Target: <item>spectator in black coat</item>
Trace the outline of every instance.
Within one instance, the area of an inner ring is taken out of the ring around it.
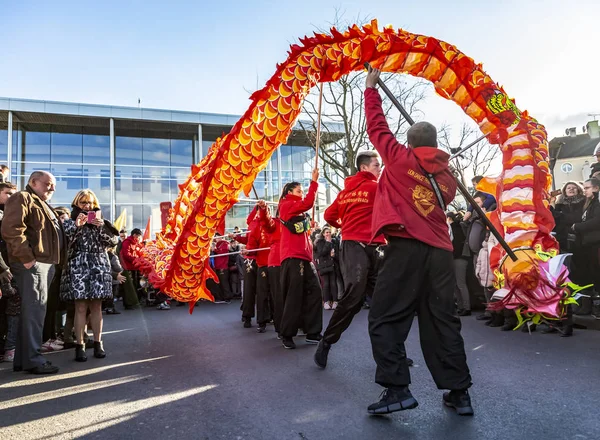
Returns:
[[[555,203],[551,202],[550,208],[552,212],[555,222],[554,232],[559,243],[561,253],[574,252],[574,239],[569,240],[569,233],[573,239],[572,228],[575,223],[580,222],[583,214],[583,209],[586,198],[583,193],[583,190],[579,184],[575,182],[567,182],[563,187],[561,193],[556,199]]]
[[[463,249],[465,245],[466,238],[465,233],[460,223],[463,217],[461,213],[455,212],[447,212],[447,220],[450,226],[452,233],[453,254],[455,267],[456,281],[455,294],[457,302],[459,316],[471,316],[471,308],[469,290],[467,286],[467,270],[469,259],[463,255]]]
[[[600,264],[599,260],[600,242],[600,203],[598,199],[598,195],[600,191],[600,180],[593,178],[585,182],[583,188],[586,199],[584,206],[584,211],[580,222],[575,223],[572,228],[576,235],[576,249],[573,256],[573,281],[577,284],[581,285],[594,284],[594,290],[600,293]],[[592,311],[593,315],[600,315],[600,310]]]

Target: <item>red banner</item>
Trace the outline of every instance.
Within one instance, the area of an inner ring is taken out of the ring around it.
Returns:
[[[161,228],[164,229],[168,219],[169,213],[169,211],[172,207],[172,202],[168,201],[166,202],[161,202],[160,204],[161,220]]]

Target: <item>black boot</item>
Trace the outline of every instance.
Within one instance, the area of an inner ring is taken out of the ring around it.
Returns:
[[[76,344],[75,351],[75,360],[78,362],[85,362],[87,361],[87,357],[85,351],[85,345],[83,344]]]
[[[103,345],[101,341],[94,341],[94,357],[99,358],[105,358],[106,354],[103,348]]]
[[[244,328],[250,328],[252,327],[251,320],[252,319],[244,319]]]

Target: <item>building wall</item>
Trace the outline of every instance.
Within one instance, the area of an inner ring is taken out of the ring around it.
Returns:
[[[575,158],[559,159],[557,161],[554,170],[554,188],[560,189],[569,181],[583,182],[585,180],[589,178],[590,172],[590,167],[595,161],[595,157],[573,157]]]
[[[56,126],[27,124],[28,128],[13,130],[12,157],[7,161],[7,147],[8,131],[0,129],[0,163],[7,163],[11,170],[11,179],[20,189],[24,188],[32,170],[47,170],[56,176],[57,188],[52,201],[52,206],[69,206],[79,189],[90,188],[97,194],[105,216],[109,217],[110,203],[115,203],[115,218],[126,208],[128,231],[135,227],[144,229],[148,219],[152,215],[152,233],[161,229],[159,203],[166,201],[174,201],[179,191],[178,185],[187,178],[192,163],[201,159],[194,158],[195,142],[192,136],[174,133],[168,138],[155,138],[149,133],[142,133],[138,136],[119,136],[119,130],[115,130],[115,201],[111,200],[110,187],[110,136],[108,129],[102,128]],[[308,187],[314,162],[314,151],[310,146],[288,144],[280,147],[279,152],[274,153],[266,169],[257,176],[255,186],[259,198],[278,201],[281,190],[279,183],[279,161],[281,165],[281,176],[283,184],[295,180]],[[230,210],[226,219],[226,228],[243,227],[251,206],[240,203]],[[203,157],[215,139],[203,139],[198,149]],[[322,178],[323,191],[328,187]]]

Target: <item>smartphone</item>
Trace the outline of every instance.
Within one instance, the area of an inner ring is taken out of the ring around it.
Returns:
[[[87,223],[92,223],[97,217],[97,215],[98,211],[89,211],[87,217]]]
[[[550,193],[551,197],[555,197],[561,194],[563,192],[559,189],[554,191],[553,191]]]

